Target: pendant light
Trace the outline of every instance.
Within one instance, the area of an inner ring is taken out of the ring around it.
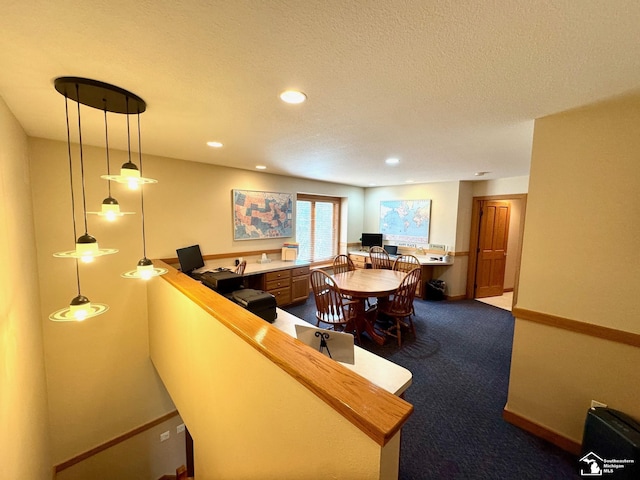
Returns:
[[[110,181],[115,181],[119,183],[123,183],[128,185],[129,189],[134,190],[138,189],[141,185],[151,183],[157,183],[157,180],[149,178],[142,177],[141,172],[135,164],[131,160],[130,130],[129,123],[129,115],[127,115],[127,125],[128,161],[121,166],[120,175],[112,175],[108,174],[100,177]],[[128,113],[138,113],[138,124],[139,122],[139,114],[144,112],[146,109],[146,103],[137,96],[134,98],[135,102],[132,109],[138,107],[138,109],[136,110],[129,111],[129,96],[125,100],[127,107]]]
[[[101,205],[101,210],[97,212],[86,212],[90,214],[95,214],[103,217],[109,221],[113,221],[117,218],[128,214],[132,214],[135,212],[129,212],[121,211],[119,203],[111,194],[111,182],[109,179],[108,184],[108,196],[103,201]],[[107,176],[110,176],[109,140],[108,137],[107,108],[107,102],[105,98],[103,107],[104,113],[105,135],[106,163],[107,165]]]
[[[77,102],[78,131],[82,194],[84,227],[85,233],[77,238],[75,250],[53,253],[54,257],[80,259],[86,263],[91,262],[96,257],[116,253],[118,249],[110,249],[100,248],[96,239],[88,233],[84,173],[84,163],[80,107],[81,103],[95,108],[94,104],[96,92],[100,92],[103,88],[101,82],[74,77],[62,77],[55,80],[54,84],[57,91],[65,97],[65,108],[67,129],[68,133],[69,157],[71,163],[71,156],[68,103],[69,98]],[[74,234],[75,232],[75,215],[74,217]],[[84,87],[81,94],[80,86]],[[73,194],[73,183],[71,187]]]
[[[146,244],[145,225],[144,202],[143,188],[140,188],[141,209],[142,227],[143,259],[142,257],[137,264],[136,269],[128,271],[122,274],[122,277],[132,279],[140,279],[147,280],[153,277],[166,274],[168,270],[164,268],[155,267],[152,261],[146,257]],[[141,139],[140,116],[139,112],[137,116],[138,140],[138,149],[140,169],[140,173],[142,173],[142,158]],[[128,123],[126,128],[129,128]]]
[[[68,307],[53,312],[49,317],[50,320],[60,322],[80,321],[100,315],[108,310],[108,306],[103,304],[91,303],[90,300],[81,293],[79,266],[78,257],[75,257],[76,268],[77,294],[70,302]],[[75,209],[75,200],[73,186],[73,174],[71,148],[68,108],[68,100],[65,94],[65,102],[68,148],[69,169],[72,213],[73,235],[74,241],[77,235]],[[84,183],[83,185],[83,196],[84,194]]]

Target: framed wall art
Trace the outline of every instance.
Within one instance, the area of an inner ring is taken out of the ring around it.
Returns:
[[[293,237],[293,209],[294,195],[290,193],[242,190],[233,190],[233,206],[234,240],[250,240],[287,237]]]

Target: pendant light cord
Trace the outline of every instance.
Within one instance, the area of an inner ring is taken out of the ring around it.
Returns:
[[[142,184],[140,188],[141,204],[142,228],[143,252],[143,258],[147,258],[146,255],[146,238],[145,229],[144,208],[144,204],[143,187]],[[138,110],[137,114],[138,130],[138,148],[139,156],[140,172],[141,178],[143,175],[143,171],[141,147],[141,136],[140,117],[140,113]]]
[[[73,176],[72,159],[71,148],[70,129],[69,120],[68,99],[65,94],[65,111],[66,119],[67,139],[68,149],[69,171],[70,180],[71,202],[72,219],[73,229],[73,242],[75,243],[77,238],[77,234],[75,216],[75,200],[73,186]],[[78,295],[80,295],[80,287],[79,264],[77,257],[75,260],[77,287]]]
[[[127,115],[126,113],[127,134],[127,146],[128,158],[128,162],[131,163],[131,149],[130,134],[129,111],[129,97],[126,97],[126,107]]]
[[[85,181],[84,174],[83,146],[82,139],[81,121],[80,108],[80,102],[79,99],[77,103],[78,121],[79,139],[80,155],[81,177],[82,190],[83,208],[84,222],[85,234],[89,235],[88,234],[86,207]],[[80,85],[76,84],[76,88],[77,98],[80,99],[79,90],[79,86]]]
[[[105,134],[106,155],[107,171],[107,175],[110,176],[110,161],[109,152],[108,131],[107,114],[107,110],[106,99],[104,105],[104,112]],[[111,198],[111,180],[108,180],[108,197]]]

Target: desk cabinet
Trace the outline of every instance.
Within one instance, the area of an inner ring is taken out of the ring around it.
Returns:
[[[370,268],[369,258],[368,256],[349,254],[349,258],[351,259],[354,264],[356,268]],[[369,264],[367,267],[368,262]]]
[[[294,303],[305,301],[309,295],[309,266],[303,267],[296,267],[247,276],[246,281],[249,287],[264,290],[274,295],[278,307],[284,306]]]
[[[308,298],[310,289],[310,275],[309,266],[293,268],[291,271],[291,303],[303,302]]]

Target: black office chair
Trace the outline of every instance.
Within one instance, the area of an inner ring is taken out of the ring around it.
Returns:
[[[247,263],[246,260],[241,261],[236,267],[235,272],[236,273],[240,275],[243,275]]]

